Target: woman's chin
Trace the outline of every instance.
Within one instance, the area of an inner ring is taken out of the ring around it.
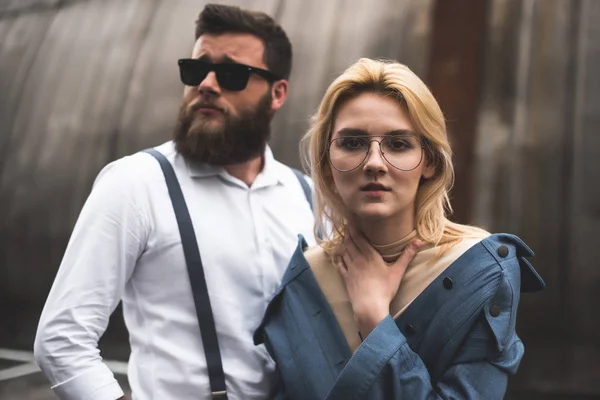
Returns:
[[[371,220],[375,221],[388,218],[393,214],[389,208],[380,204],[371,204],[364,206],[359,209],[355,213],[360,219],[365,220]]]

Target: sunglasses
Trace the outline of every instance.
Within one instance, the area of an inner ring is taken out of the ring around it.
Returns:
[[[198,86],[207,76],[211,71],[215,72],[216,78],[219,85],[222,89],[233,91],[241,91],[245,89],[249,80],[251,72],[262,77],[271,83],[280,79],[274,74],[266,70],[237,63],[220,63],[216,64],[210,63],[196,59],[179,59],[178,63],[180,71],[180,77],[183,84],[189,86]]]

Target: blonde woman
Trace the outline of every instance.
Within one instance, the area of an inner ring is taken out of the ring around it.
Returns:
[[[334,81],[328,89],[307,133],[310,166],[316,194],[317,230],[325,234],[319,246],[307,250],[302,238],[285,274],[279,291],[270,303],[262,323],[254,336],[257,343],[263,342],[277,363],[281,379],[277,397],[295,399],[501,399],[505,394],[508,376],[515,373],[525,350],[514,329],[520,292],[541,290],[545,284],[525,258],[534,254],[518,237],[508,234],[491,234],[482,229],[453,223],[446,216],[450,209],[448,194],[454,175],[444,118],[436,101],[424,83],[403,64],[361,59]]]

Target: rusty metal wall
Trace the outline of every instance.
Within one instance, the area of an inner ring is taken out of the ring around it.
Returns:
[[[525,357],[513,386],[522,390],[529,389],[570,399],[579,396],[600,397],[600,319],[596,308],[600,301],[600,270],[594,254],[600,243],[600,80],[600,2],[592,0],[491,0],[490,5],[484,70],[476,149],[476,172],[474,221],[496,230],[518,233],[537,252],[533,263],[549,285],[540,295],[524,295],[521,300],[518,330],[526,345]]]

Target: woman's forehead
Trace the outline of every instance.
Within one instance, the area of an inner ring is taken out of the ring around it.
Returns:
[[[346,130],[354,130],[363,131],[367,134],[371,135],[382,134],[390,131],[401,130],[413,131],[413,126],[408,116],[399,102],[392,98],[372,93],[364,93],[343,103],[335,114],[333,124],[333,134]]]

